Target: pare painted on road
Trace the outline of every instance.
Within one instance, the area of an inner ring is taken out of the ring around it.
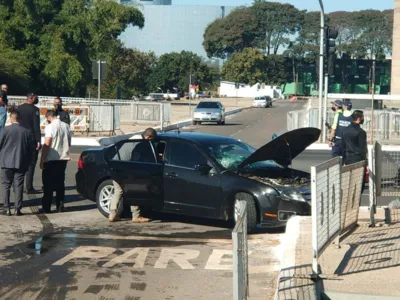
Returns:
[[[106,262],[101,266],[104,268],[109,268],[117,265],[132,264],[134,269],[140,269],[144,268],[149,252],[151,248],[135,248],[128,250],[123,254],[112,258],[107,258],[110,256],[116,251],[122,249],[117,249],[112,247],[90,246],[80,246],[64,257],[52,264],[55,266],[60,266],[69,262],[78,263],[82,259],[105,260]],[[177,248],[161,248],[160,254],[153,267],[156,269],[165,269],[169,266],[173,266],[173,262],[183,270],[194,270],[196,268],[192,261],[200,257],[200,250]],[[209,270],[232,270],[232,250],[220,249],[213,249],[205,265],[204,269]]]

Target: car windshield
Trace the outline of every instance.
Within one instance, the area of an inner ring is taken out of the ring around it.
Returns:
[[[213,109],[217,109],[219,108],[218,103],[214,102],[200,102],[197,107],[198,108],[204,108]]]
[[[206,151],[218,162],[220,166],[226,170],[231,169],[235,169],[246,159],[256,151],[256,149],[245,143],[238,141],[231,142],[224,142],[220,143],[216,142],[205,145]],[[267,161],[262,161],[251,164],[245,166],[245,169],[254,168],[285,168],[272,160],[265,160]]]

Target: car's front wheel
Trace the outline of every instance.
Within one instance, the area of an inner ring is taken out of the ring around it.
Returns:
[[[240,202],[243,201],[246,203],[247,209],[247,229],[248,233],[251,233],[255,231],[257,227],[257,210],[255,201],[252,195],[251,195],[247,193],[236,193],[233,208],[233,218],[236,225],[236,221],[237,222],[240,215]]]
[[[96,193],[96,201],[97,207],[100,212],[103,216],[108,217],[110,213],[110,211],[111,201],[114,194],[114,188],[112,179],[108,179],[104,181],[98,186]],[[123,209],[123,201],[120,201],[118,209],[119,214]]]

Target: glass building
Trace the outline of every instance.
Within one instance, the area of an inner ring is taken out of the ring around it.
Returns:
[[[145,25],[143,29],[130,26],[126,30],[121,36],[121,40],[127,47],[136,48],[144,52],[153,51],[158,56],[167,53],[173,52],[190,51],[196,53],[208,61],[203,45],[203,35],[207,26],[218,18],[224,17],[236,8],[232,6],[214,6],[192,5],[185,6],[177,5],[170,5],[172,0],[135,1],[121,1],[121,3],[139,3],[138,8],[143,12],[145,19]],[[213,62],[220,64],[220,60],[218,59]]]

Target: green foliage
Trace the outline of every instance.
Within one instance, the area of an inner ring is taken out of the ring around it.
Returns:
[[[194,84],[199,84],[201,89],[211,88],[213,84],[213,81],[217,75],[215,69],[211,69],[206,63],[202,62],[201,57],[191,52],[185,51],[179,52],[181,53],[174,52],[162,55],[158,60],[155,67],[149,79],[149,83],[150,91],[154,92],[160,87],[165,93],[168,89],[172,92],[174,88],[178,88],[181,91],[188,91],[189,79],[190,74],[195,75],[196,80],[191,83]]]
[[[19,78],[31,78],[17,93],[22,94],[33,87],[37,93],[50,94],[75,95],[84,95],[88,84],[91,82],[91,60],[99,58],[111,58],[114,51],[121,46],[118,37],[128,25],[144,26],[144,18],[141,12],[134,7],[127,7],[113,1],[99,0],[95,1],[77,0],[38,0],[32,1],[18,0],[0,1],[0,41],[7,51],[13,51],[18,50],[25,59],[21,64],[21,68],[28,68],[28,73]],[[14,77],[5,77],[4,82],[12,82]]]

